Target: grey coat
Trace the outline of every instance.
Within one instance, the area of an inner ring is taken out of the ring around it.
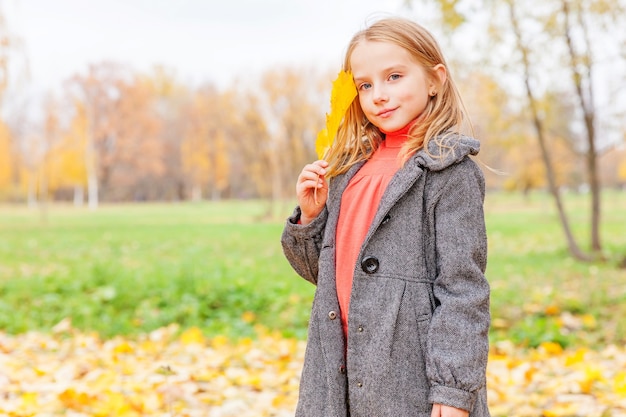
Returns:
[[[471,416],[489,416],[486,397],[486,368],[488,352],[489,304],[489,285],[485,278],[487,244],[483,212],[484,180],[481,170],[467,155],[479,153],[479,141],[465,137],[455,137],[448,142],[455,147],[447,152],[431,141],[430,152],[441,157],[435,158],[422,151],[417,152],[396,174],[388,186],[364,241],[355,267],[349,314],[347,350],[344,354],[344,340],[335,283],[335,234],[342,193],[360,165],[331,180],[327,204],[317,218],[307,226],[298,225],[299,207],[287,221],[281,239],[285,255],[297,273],[317,286],[308,329],[308,338],[296,417],[397,417],[412,416],[429,417],[434,402],[469,410]]]

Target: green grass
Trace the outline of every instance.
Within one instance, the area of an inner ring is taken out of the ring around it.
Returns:
[[[568,253],[563,232],[551,199],[543,194],[536,194],[527,199],[519,195],[488,194],[485,206],[489,240],[489,261],[487,275],[492,287],[492,339],[510,339],[533,347],[544,341],[554,341],[566,346],[573,344],[593,345],[626,342],[626,271],[617,266],[626,256],[626,193],[606,192],[603,196],[603,209],[601,233],[606,261],[590,263],[577,262]],[[577,239],[584,250],[589,250],[589,204],[586,196],[568,195],[565,202],[571,224]]]
[[[107,206],[95,211],[56,206],[49,211],[46,224],[42,224],[38,212],[5,208],[0,213],[2,239],[0,245],[0,328],[13,334],[33,329],[48,329],[65,317],[70,317],[77,328],[95,330],[105,335],[134,334],[147,331],[175,322],[184,327],[196,325],[211,333],[223,333],[242,336],[252,334],[254,323],[283,328],[286,334],[302,337],[306,330],[309,303],[314,287],[292,275],[290,267],[283,258],[278,238],[281,232],[281,224],[255,221],[264,211],[264,206],[254,203]],[[240,319],[245,312],[255,312],[257,320],[251,323]]]
[[[0,329],[12,333],[40,330],[47,331],[67,316],[78,329],[99,331],[104,337],[118,334],[137,335],[174,322],[182,327],[199,326],[209,335],[225,334],[231,337],[253,336],[257,324],[279,330],[288,336],[304,337],[314,289],[312,285],[297,277],[283,257],[279,241],[283,219],[291,208],[286,205],[276,210],[280,221],[262,221],[267,208],[261,202],[221,202],[223,203],[124,205],[103,206],[95,212],[70,206],[52,205],[44,217],[39,211],[15,206],[0,206]],[[518,195],[490,194],[485,202],[490,248],[487,276],[492,286],[493,340],[510,339],[519,344],[535,346],[543,341],[555,341],[564,345],[581,344],[595,345],[626,342],[626,329],[621,318],[626,316],[626,270],[617,268],[616,263],[626,255],[626,193],[607,192],[604,196],[603,228],[602,233],[607,262],[586,264],[573,261],[566,252],[564,240],[550,198],[538,193],[526,199]],[[586,242],[588,217],[585,197],[572,195],[566,201],[579,240]]]

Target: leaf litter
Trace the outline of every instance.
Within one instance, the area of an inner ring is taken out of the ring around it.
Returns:
[[[141,337],[129,339],[120,336],[105,340],[95,334],[76,331],[68,320],[63,320],[50,334],[34,332],[17,335],[0,334],[0,417],[53,416],[121,416],[204,417],[293,416],[297,400],[299,379],[304,356],[305,341],[287,338],[260,327],[256,338],[233,341],[221,336],[207,338],[198,327],[180,332],[177,324],[161,328]],[[565,350],[558,344],[547,342],[533,350],[523,349],[508,342],[498,342],[492,347],[488,368],[488,396],[492,416],[545,416],[626,417],[626,348],[612,345],[596,350],[583,347]]]

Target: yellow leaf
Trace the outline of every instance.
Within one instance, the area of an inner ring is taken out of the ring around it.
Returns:
[[[22,404],[25,406],[37,406],[38,404],[38,393],[34,392],[27,392],[21,395]]]
[[[183,345],[200,344],[204,344],[205,340],[202,331],[197,327],[191,327],[182,333],[180,337],[180,341]]]
[[[595,328],[597,323],[594,316],[590,314],[586,314],[582,316],[582,320],[583,324],[586,328]]]
[[[246,323],[251,323],[255,321],[256,319],[256,317],[254,313],[250,311],[247,311],[242,314],[241,319],[243,321]]]
[[[222,335],[217,335],[212,339],[211,343],[214,348],[218,349],[226,346],[230,343],[229,342],[228,338]]]
[[[113,352],[116,353],[133,353],[134,349],[133,348],[127,341],[124,341],[114,347]]]
[[[588,352],[588,350],[584,348],[579,348],[577,351],[572,354],[568,355],[565,360],[565,366],[570,366],[584,362],[586,353]]]
[[[90,403],[92,399],[87,393],[81,392],[77,392],[74,388],[69,388],[64,391],[58,395],[58,398],[63,404],[67,408],[79,410]]]
[[[546,307],[544,311],[546,315],[551,316],[558,315],[560,312],[560,308],[556,305],[550,305]]]
[[[357,91],[351,72],[341,71],[333,83],[330,102],[330,113],[326,115],[326,127],[319,132],[316,141],[316,149],[319,159],[323,159],[330,148],[338,131],[339,126],[352,102],[357,95]]]
[[[615,376],[613,383],[613,388],[615,393],[624,396],[626,396],[626,371],[622,371],[618,373]]]
[[[549,355],[558,355],[562,353],[563,349],[560,344],[553,342],[542,342],[539,348]]]

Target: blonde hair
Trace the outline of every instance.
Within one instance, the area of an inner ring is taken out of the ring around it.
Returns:
[[[425,28],[414,22],[404,18],[393,17],[380,20],[354,35],[348,46],[344,59],[343,70],[351,71],[351,56],[358,43],[365,41],[373,41],[393,43],[407,50],[413,59],[423,67],[427,75],[438,87],[437,95],[430,97],[426,108],[420,117],[420,121],[412,126],[409,132],[409,137],[399,153],[403,162],[420,149],[424,148],[428,151],[429,141],[443,134],[460,133],[461,126],[464,121],[469,122],[464,105],[439,46],[435,39]],[[381,143],[383,136],[380,130],[368,121],[363,112],[357,97],[349,108],[339,129],[335,141],[326,158],[329,163],[327,178],[331,178],[347,171],[354,165],[369,158]],[[440,63],[446,68],[447,78],[441,86],[433,68]],[[449,149],[442,141],[438,141],[440,147]]]

